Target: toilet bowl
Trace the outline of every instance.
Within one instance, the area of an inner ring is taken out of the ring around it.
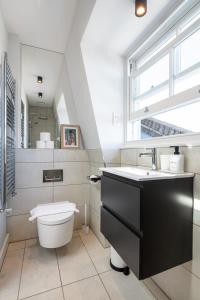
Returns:
[[[76,204],[68,201],[64,201],[62,202],[58,202],[43,204],[38,205],[30,211],[29,221],[33,222],[37,218],[37,225],[39,241],[41,246],[45,248],[57,248],[65,245],[71,241],[73,233],[74,225],[74,214],[80,211],[76,208]]]
[[[71,212],[67,212],[54,214],[43,216],[38,217],[37,220],[37,224],[39,240],[41,246],[45,248],[57,248],[65,245],[71,241],[73,232],[74,224],[74,213],[72,210]]]

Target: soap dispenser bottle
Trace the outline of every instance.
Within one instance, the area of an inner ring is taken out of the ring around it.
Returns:
[[[173,173],[184,173],[184,155],[180,154],[179,150],[179,146],[172,146],[175,150],[173,155],[170,156],[170,171]]]

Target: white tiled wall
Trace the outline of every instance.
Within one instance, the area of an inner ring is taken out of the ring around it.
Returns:
[[[11,241],[21,240],[35,237],[37,236],[36,223],[32,223],[28,221],[29,211],[38,204],[68,200],[76,203],[81,213],[76,215],[75,228],[80,228],[84,220],[84,207],[85,203],[89,204],[89,186],[87,178],[90,172],[89,165],[89,160],[87,152],[84,150],[30,149],[16,149],[16,196],[9,200],[8,206],[14,210],[12,216],[7,218],[7,227],[10,234]],[[64,182],[52,183],[43,183],[43,170],[47,170],[50,169],[63,169]]]
[[[152,278],[161,289],[167,294],[170,299],[177,300],[200,300],[200,147],[195,147],[191,148],[185,147],[181,147],[181,151],[185,156],[185,171],[191,172],[195,172],[194,185],[194,198],[193,241],[193,260],[185,264],[169,270],[157,275],[152,277]],[[121,152],[121,164],[124,165],[151,166],[151,157],[139,157],[139,153],[144,152],[146,149],[122,149]],[[173,149],[167,148],[158,148],[158,158],[160,154],[173,153]],[[160,166],[160,162],[158,160],[158,166]]]
[[[106,164],[106,167],[119,166],[120,166],[120,151],[118,150],[107,149],[106,151],[105,148],[103,152],[99,149],[95,149],[91,150],[87,150],[90,161],[90,174],[97,174],[101,175],[101,171],[99,169],[100,167],[104,167]],[[94,185],[90,185],[90,225],[93,231],[96,235],[104,247],[106,247],[109,245],[107,241],[100,231],[100,211],[102,203],[101,202],[101,186],[100,181],[98,184]]]

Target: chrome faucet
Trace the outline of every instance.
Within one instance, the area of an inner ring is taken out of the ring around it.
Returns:
[[[151,156],[152,158],[152,170],[157,170],[157,153],[156,148],[147,148],[147,150],[151,150],[151,152],[140,153],[139,156],[139,157],[146,156]]]

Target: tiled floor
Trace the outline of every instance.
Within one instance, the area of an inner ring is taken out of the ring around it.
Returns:
[[[126,276],[111,270],[109,264],[109,249],[104,249],[91,231],[87,236],[80,231],[75,233],[70,244],[56,250],[50,250],[41,248],[35,239],[10,244],[8,249],[0,275],[0,300],[16,300],[20,299],[33,300],[110,300],[154,300],[152,299],[166,300],[167,298],[150,282],[146,285],[135,278],[133,274]]]

